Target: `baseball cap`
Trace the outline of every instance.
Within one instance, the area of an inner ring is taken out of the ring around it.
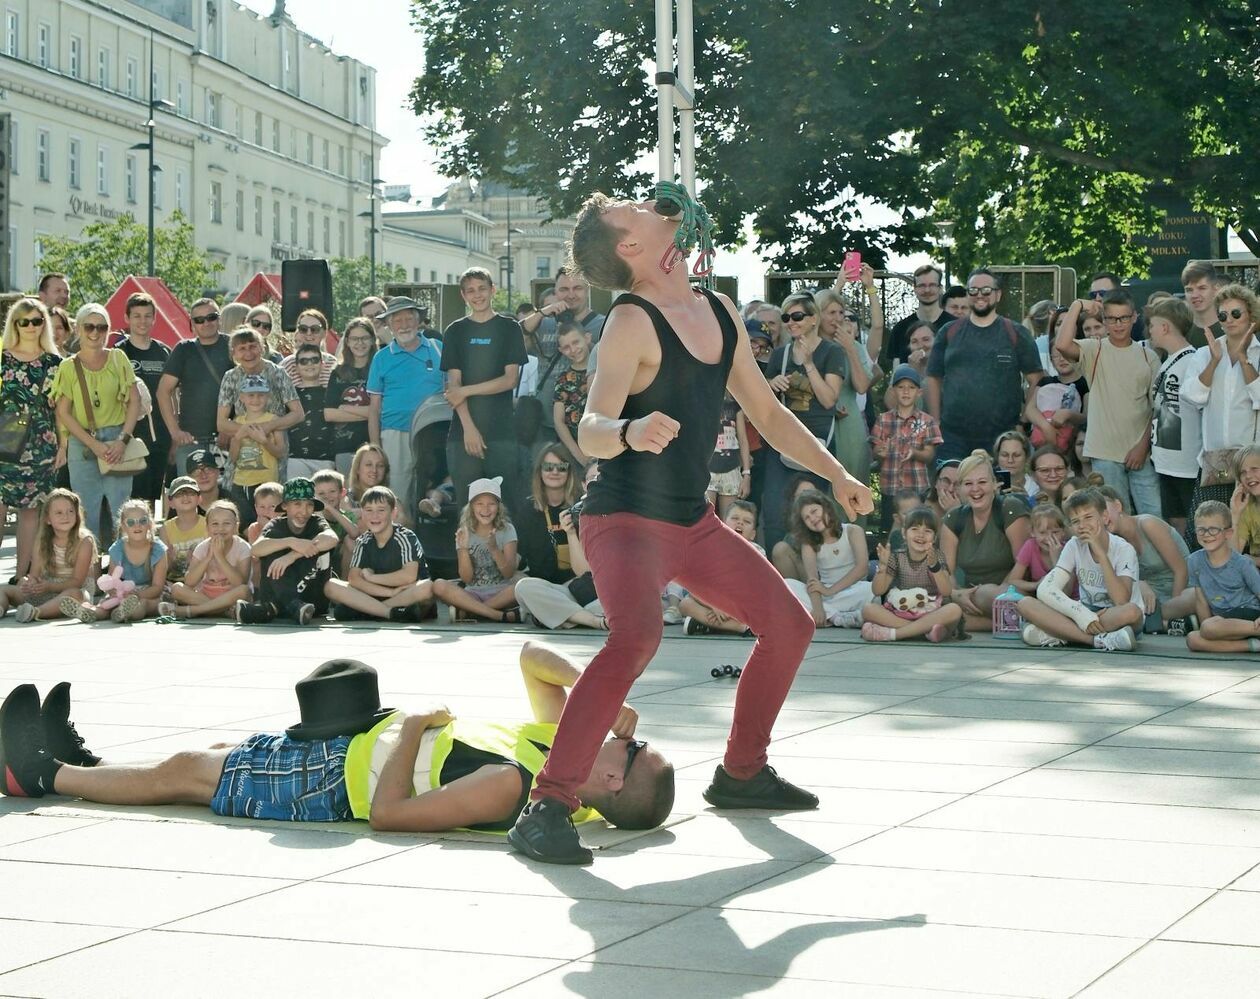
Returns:
[[[747,333],[750,339],[762,339],[773,344],[773,337],[763,321],[755,318],[745,320],[744,325]]]
[[[921,387],[922,383],[922,378],[918,370],[908,364],[901,364],[894,370],[890,384],[894,385],[903,380],[911,380],[916,386]]]
[[[250,374],[244,376],[241,380],[239,391],[241,395],[248,393],[270,393],[270,385],[266,377],[260,374]]]
[[[188,454],[185,464],[185,471],[190,474],[198,468],[209,468],[217,471],[220,467],[218,460],[208,449],[200,448]]]
[[[187,491],[191,491],[199,494],[200,490],[195,480],[189,476],[180,476],[173,479],[168,488],[168,494],[171,498],[181,492]]]

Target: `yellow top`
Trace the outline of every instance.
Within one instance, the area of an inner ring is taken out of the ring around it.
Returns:
[[[233,483],[238,486],[255,486],[275,480],[279,477],[279,459],[257,441],[249,438],[242,440],[235,463]],[[242,413],[235,418],[238,425],[249,425],[275,421],[275,415],[266,412],[255,414]]]
[[[54,402],[63,397],[71,399],[73,415],[84,428],[90,431],[91,427],[87,410],[90,405],[96,428],[119,426],[125,422],[127,403],[134,386],[135,376],[130,360],[122,350],[112,349],[107,352],[107,363],[97,372],[82,364],[82,369],[88,391],[88,397],[85,401],[73,357],[62,360],[54,377],[51,396]]]

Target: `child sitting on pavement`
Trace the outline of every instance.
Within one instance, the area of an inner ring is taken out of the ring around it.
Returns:
[[[1260,571],[1252,560],[1232,547],[1233,524],[1229,507],[1218,501],[1205,501],[1196,508],[1194,518],[1196,538],[1201,547],[1189,557],[1189,583],[1196,589],[1200,627],[1186,636],[1187,646],[1194,651],[1234,653],[1260,652]]]
[[[193,551],[185,579],[171,586],[172,601],[160,603],[158,613],[165,617],[186,618],[229,615],[238,600],[249,600],[253,559],[250,544],[239,536],[239,514],[234,504],[225,499],[212,504],[206,515],[208,538],[199,543]]]
[[[323,515],[339,538],[337,565],[341,576],[347,578],[351,555],[362,530],[358,523],[360,512],[348,509],[347,494],[344,475],[335,469],[326,469],[316,472],[312,477],[317,497],[324,505]]]
[[[116,539],[109,549],[110,575],[116,575],[115,568],[121,567],[121,581],[132,584],[132,588],[109,610],[104,605],[114,594],[102,591],[96,604],[69,596],[61,599],[60,610],[65,617],[91,623],[104,616],[117,623],[140,620],[157,612],[158,604],[166,584],[167,552],[165,544],[155,536],[147,502],[130,498],[120,505],[117,516]]]
[[[185,475],[175,478],[168,487],[166,508],[175,511],[175,515],[166,519],[159,530],[159,537],[166,546],[168,554],[167,581],[171,583],[184,579],[191,555],[196,546],[208,536],[206,519],[199,508],[200,494],[198,484],[193,477]]]
[[[1024,642],[1030,646],[1052,648],[1072,643],[1107,651],[1132,651],[1136,644],[1135,629],[1141,628],[1145,615],[1139,602],[1137,553],[1130,543],[1106,530],[1106,499],[1093,487],[1074,492],[1063,504],[1075,536],[1066,543],[1056,565],[1038,585],[1036,597],[1024,597],[1018,604],[1019,613],[1028,623],[1021,632]],[[1079,586],[1080,601],[1070,598],[1066,592],[1074,576]]]
[[[865,604],[861,609],[863,639],[871,642],[904,640],[923,636],[934,643],[944,641],[954,633],[963,616],[962,606],[943,602],[951,593],[953,584],[944,556],[937,546],[939,524],[935,512],[928,506],[920,506],[904,515],[901,531],[902,545],[877,544],[879,568],[871,584],[872,593],[884,600]],[[888,597],[893,589],[905,591],[923,589],[923,605],[903,606]]]
[[[263,483],[255,488],[253,496],[255,515],[256,519],[246,528],[245,537],[248,543],[252,545],[257,540],[263,529],[278,513],[283,493],[283,484],[274,481]]]
[[[62,487],[51,491],[41,506],[30,572],[15,584],[0,586],[0,618],[6,613],[11,603],[18,603],[14,616],[20,624],[60,617],[60,602],[69,597],[77,601],[86,599],[93,588],[98,564],[96,539],[84,522],[82,503],[78,494]]]
[[[684,616],[684,635],[699,635],[714,632],[725,632],[747,636],[751,634],[747,626],[739,621],[682,590],[678,609]],[[745,499],[735,499],[730,503],[723,519],[724,523],[756,548],[764,557],[766,553],[755,541],[757,514],[756,506]],[[671,583],[670,588],[676,587],[677,583]]]
[[[324,593],[335,606],[334,615],[337,621],[380,619],[396,622],[418,622],[433,599],[433,587],[423,563],[423,550],[417,536],[409,528],[393,523],[398,499],[388,487],[376,486],[363,493],[361,511],[364,529],[354,544],[347,580],[332,578],[325,584]]]
[[[522,574],[517,569],[518,538],[501,498],[502,477],[475,479],[469,486],[469,501],[462,512],[455,538],[460,580],[434,580],[433,595],[448,607],[449,622],[468,619],[460,614],[505,623],[520,623],[520,614],[516,608],[515,585]]]

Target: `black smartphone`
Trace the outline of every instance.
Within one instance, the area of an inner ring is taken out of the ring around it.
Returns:
[[[1009,491],[1012,486],[1012,478],[1010,470],[999,469],[995,472],[1000,491]]]

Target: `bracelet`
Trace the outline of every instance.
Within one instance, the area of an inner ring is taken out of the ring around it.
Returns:
[[[619,432],[619,440],[623,447],[624,451],[628,451],[632,449],[628,441],[628,432],[631,420],[627,419],[622,422]]]
[[[936,573],[941,571],[944,567],[942,564],[938,563],[935,565],[929,565],[927,568],[930,573]]]
[[[744,469],[740,472],[742,476],[751,476],[751,469]]]

